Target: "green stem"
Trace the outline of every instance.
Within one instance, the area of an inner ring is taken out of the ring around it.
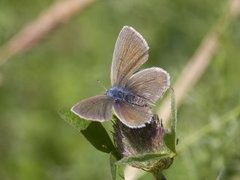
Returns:
[[[161,171],[158,170],[153,172],[152,173],[156,180],[168,180],[166,178]]]

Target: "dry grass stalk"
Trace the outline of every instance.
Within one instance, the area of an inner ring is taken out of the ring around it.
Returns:
[[[13,37],[4,45],[0,49],[0,65],[7,61],[11,57],[17,54],[22,53],[30,49],[35,45],[41,41],[48,33],[54,29],[59,25],[65,22],[71,18],[75,14],[92,3],[95,0],[58,0],[52,5],[47,9],[40,14],[37,18],[25,26]]]

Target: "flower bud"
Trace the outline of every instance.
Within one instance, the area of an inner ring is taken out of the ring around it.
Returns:
[[[145,123],[145,127],[137,128],[131,128],[125,125],[119,120],[115,117],[116,120],[113,126],[114,131],[113,135],[116,147],[122,159],[126,158],[137,157],[138,160],[128,161],[128,164],[134,167],[142,169],[146,171],[154,172],[155,171],[160,171],[167,168],[172,164],[173,159],[171,156],[167,156],[171,153],[165,144],[164,139],[164,135],[168,132],[164,128],[162,123],[159,119],[157,115],[154,115],[149,123]]]

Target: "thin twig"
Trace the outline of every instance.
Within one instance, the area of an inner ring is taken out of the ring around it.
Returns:
[[[57,0],[54,4],[40,14],[40,16],[35,19],[31,22],[23,27],[20,31],[5,44],[0,48],[0,65],[7,61],[11,57],[17,54],[22,53],[30,49],[35,45],[41,41],[48,33],[54,29],[59,25],[65,22],[69,19],[75,14],[92,3],[95,0]]]

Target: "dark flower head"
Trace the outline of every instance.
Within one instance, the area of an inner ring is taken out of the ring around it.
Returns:
[[[166,147],[164,141],[164,136],[166,132],[161,121],[155,114],[149,124],[148,122],[145,127],[139,128],[130,128],[122,123],[115,117],[116,120],[113,126],[114,130],[113,136],[117,150],[121,157],[122,158],[137,156],[141,155],[157,153],[161,153]],[[161,159],[153,160],[137,163],[130,164],[135,167],[140,168],[146,171],[153,171],[156,169],[164,169],[170,166],[172,162],[172,158],[165,158]]]

